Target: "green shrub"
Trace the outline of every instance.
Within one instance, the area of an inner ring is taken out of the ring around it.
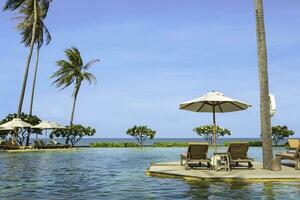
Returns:
[[[228,147],[229,146],[229,142],[227,141],[225,141],[224,144],[225,147]]]
[[[124,142],[126,143],[110,142],[99,142],[95,143],[91,143],[90,146],[93,147],[109,148],[122,148],[127,147],[125,148],[132,147],[139,147],[139,145],[135,143],[128,143]]]
[[[249,144],[249,146],[254,147],[261,147],[262,146],[262,142],[260,141],[250,141]]]
[[[124,147],[139,147],[139,145],[135,143],[124,143]]]
[[[153,144],[153,147],[187,147],[187,142],[157,142]]]
[[[261,147],[262,146],[262,142],[260,141],[249,141],[249,146],[252,147]],[[230,141],[229,143],[229,141],[225,141],[224,144],[225,147],[229,146]],[[240,141],[236,141],[234,142],[238,142]]]

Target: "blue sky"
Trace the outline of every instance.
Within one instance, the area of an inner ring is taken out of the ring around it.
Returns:
[[[92,0],[84,1],[65,0],[53,2],[45,22],[52,35],[53,40],[50,45],[42,48],[37,90],[34,109],[34,113],[44,120],[53,120],[65,125],[69,122],[72,100],[71,96],[72,88],[62,91],[52,87],[49,77],[56,69],[55,61],[64,58],[63,49],[74,45],[79,48],[85,61],[98,58],[102,61],[90,69],[97,77],[99,83],[95,86],[83,86],[80,92],[74,122],[96,127],[97,131],[96,137],[126,137],[126,129],[136,124],[149,126],[157,131],[157,137],[197,137],[192,130],[194,126],[211,124],[212,114],[195,113],[178,110],[179,103],[202,95],[213,90],[219,91],[227,95],[250,103],[254,106],[249,111],[221,114],[217,115],[217,123],[233,131],[232,137],[259,137],[260,132],[259,115],[259,94],[254,7],[253,1],[219,0],[106,0]],[[296,132],[295,136],[300,137],[299,117],[300,113],[300,94],[299,90],[300,78],[300,49],[300,1],[265,0],[265,19],[268,50],[270,91],[275,95],[277,102],[277,114],[272,121],[273,125],[284,124]],[[0,63],[2,70],[0,77],[1,104],[0,114],[1,118],[12,112],[16,112],[28,49],[21,44],[19,34],[15,29],[16,21],[11,20],[13,13],[0,13],[0,32],[1,36]],[[29,111],[29,96],[33,71],[31,69],[23,111]]]

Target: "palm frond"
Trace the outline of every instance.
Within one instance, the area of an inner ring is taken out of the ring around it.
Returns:
[[[44,29],[43,29],[45,37],[47,38],[45,38],[46,40],[46,45],[47,45],[51,42],[52,38],[50,33],[47,27],[45,26],[44,25]]]
[[[96,85],[97,83],[97,81],[95,76],[91,73],[87,72],[83,72],[82,75],[85,81],[86,80],[87,80],[89,84],[95,83]]]
[[[68,59],[73,65],[81,67],[83,62],[82,61],[81,55],[79,51],[76,47],[73,47],[69,48],[65,50],[65,54]]]
[[[16,19],[21,22],[17,25],[17,30],[21,31],[20,32],[21,38],[21,43],[24,43],[25,46],[29,46],[31,42],[32,33],[32,29],[34,22],[34,7],[33,0],[25,0],[23,4],[19,6],[19,12],[18,12],[20,16],[15,17],[14,19]],[[45,40],[46,45],[48,45],[49,44],[51,40],[51,36],[49,31],[45,25],[43,21],[43,20],[47,15],[47,14],[51,0],[38,0],[38,19],[36,29],[36,35],[35,44],[37,44],[40,49],[43,44]]]
[[[40,6],[39,4],[40,10],[40,16],[43,20],[44,19],[47,17],[48,9],[49,11],[50,2],[53,0],[40,0]]]
[[[91,66],[97,62],[101,62],[100,61],[99,59],[94,59],[96,60],[93,60],[84,65],[83,68],[84,70],[88,70]]]
[[[3,11],[5,11],[9,10],[13,11],[19,8],[20,8],[20,6],[24,4],[27,0],[7,0],[5,4],[4,3]]]
[[[60,60],[56,62],[57,67],[58,65],[58,70],[52,74],[53,75],[49,78],[55,79],[54,80],[52,84],[59,88],[63,89],[73,84],[74,84],[74,91],[72,95],[76,95],[79,90],[81,86],[82,81],[87,81],[89,84],[96,83],[96,77],[92,74],[88,72],[87,71],[87,70],[90,66],[96,62],[100,61],[98,60],[94,60],[84,65],[83,66],[83,61],[81,55],[79,51],[76,47],[70,47],[72,48],[68,48],[64,51],[67,58],[67,60]]]

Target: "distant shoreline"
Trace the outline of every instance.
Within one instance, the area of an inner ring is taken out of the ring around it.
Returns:
[[[136,143],[135,139],[133,138],[82,138],[77,144],[76,142],[76,146],[89,146],[91,142],[92,143],[102,142],[111,143]],[[153,143],[162,142],[204,142],[206,141],[201,138],[156,138],[152,140],[147,140],[145,144],[147,146],[155,144]],[[218,138],[217,140],[217,144],[223,146],[224,142],[243,141],[260,141],[260,138]],[[55,140],[60,143],[64,143],[66,139],[59,138]],[[284,144],[288,141],[287,140],[283,140],[283,141],[278,144]],[[30,142],[32,145],[34,142],[33,138]],[[49,137],[46,141],[50,141]],[[40,139],[45,139],[41,137],[40,137]]]
[[[96,142],[90,144],[90,147],[95,148],[135,148],[142,147],[137,144],[138,143],[132,142]],[[188,146],[188,142],[156,142],[152,144],[144,144],[143,147],[161,147],[165,148],[180,147],[186,147]],[[262,143],[261,141],[253,140],[252,141],[248,141],[250,147],[262,147]],[[217,146],[221,147],[225,147],[229,146],[230,141],[226,141],[222,144],[218,144]],[[284,143],[277,146],[278,147],[283,147],[287,145]]]

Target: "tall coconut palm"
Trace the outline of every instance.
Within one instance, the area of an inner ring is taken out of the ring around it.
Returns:
[[[33,103],[37,73],[38,66],[39,60],[39,52],[45,40],[47,46],[51,40],[51,36],[47,28],[44,24],[43,20],[46,18],[51,0],[39,0],[37,6],[38,12],[38,16],[37,20],[35,41],[36,49],[36,62],[35,66],[33,82],[31,96],[30,107],[29,114],[32,115]],[[25,44],[26,47],[29,47],[31,43],[32,33],[32,29],[34,21],[34,11],[33,0],[25,2],[26,6],[22,6],[19,10],[19,15],[21,15],[15,18],[20,21],[18,25],[17,24],[17,29],[20,31],[22,38],[21,42]],[[26,141],[26,145],[29,145],[30,133],[28,133]]]
[[[43,20],[46,18],[49,7],[49,5],[50,1],[46,0],[41,0],[39,4],[38,5],[38,19],[36,27],[36,36],[35,40],[36,50],[36,62],[34,71],[34,75],[32,88],[31,95],[30,108],[29,113],[32,114],[35,89],[36,80],[39,61],[39,57],[40,49],[45,41],[46,45],[50,44],[51,38],[51,37],[50,33],[45,25]],[[31,28],[33,24],[32,16],[33,14],[32,10],[30,6],[21,9],[22,16],[18,18],[23,20],[22,21],[22,22],[18,24],[17,28],[21,31],[22,39],[22,43],[24,43],[26,47],[30,46],[31,38],[32,34],[32,30]]]
[[[258,60],[259,75],[260,91],[260,108],[261,130],[261,135],[263,150],[263,169],[270,169],[270,162],[273,156],[272,149],[272,140],[271,136],[272,128],[271,130],[270,107],[269,91],[268,78],[267,54],[266,40],[264,21],[263,0],[255,0],[256,27],[257,36]]]
[[[24,8],[24,7],[31,6],[33,3],[33,12],[34,14],[33,19],[32,32],[32,36],[30,41],[29,50],[29,54],[27,58],[25,70],[23,80],[20,98],[19,101],[18,110],[17,112],[18,116],[21,114],[25,93],[28,76],[33,49],[35,41],[36,33],[36,29],[38,17],[38,0],[7,0],[5,4],[3,9],[4,11],[9,10],[13,11]]]
[[[56,62],[56,65],[60,68],[49,78],[53,78],[55,79],[53,83],[57,88],[65,89],[67,87],[73,84],[74,85],[73,98],[73,103],[70,121],[70,127],[72,127],[73,123],[77,97],[83,81],[87,81],[89,84],[96,83],[96,79],[94,75],[92,73],[88,72],[89,68],[96,62],[100,61],[97,59],[91,61],[86,64],[85,65],[78,49],[76,47],[72,47],[65,50],[65,55],[67,58],[67,60],[60,60]],[[66,144],[70,143],[69,142],[69,135],[67,135],[66,140]]]

